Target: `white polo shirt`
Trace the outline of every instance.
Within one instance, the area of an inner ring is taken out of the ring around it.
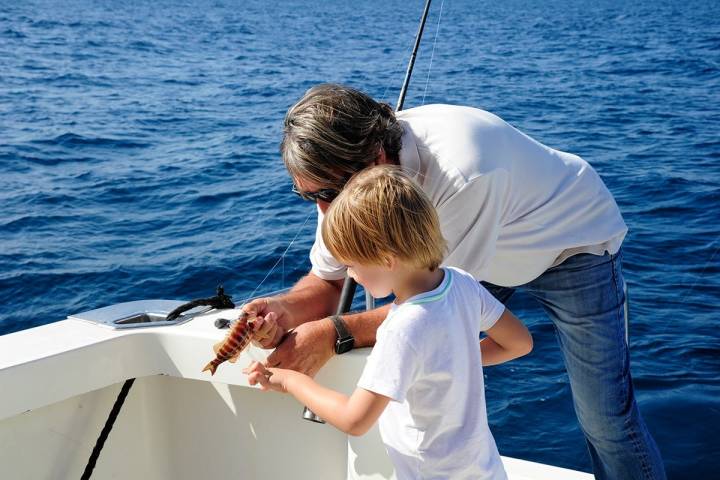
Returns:
[[[627,227],[612,195],[593,168],[579,156],[552,149],[532,139],[491,113],[474,108],[448,105],[428,105],[401,111],[396,114],[404,129],[399,160],[401,167],[424,191],[437,209],[443,234],[448,243],[448,252],[443,264],[460,267],[478,279],[502,286],[517,286],[527,283],[571,255],[582,252],[600,254],[617,252],[627,232]],[[313,274],[328,280],[344,278],[346,268],[334,259],[324,244],[320,232],[323,216],[318,208],[318,222],[315,241],[310,254]]]

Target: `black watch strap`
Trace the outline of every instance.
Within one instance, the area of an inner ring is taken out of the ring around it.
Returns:
[[[350,333],[345,323],[340,315],[332,315],[331,317],[338,336],[335,345],[335,353],[340,354],[345,353],[353,349],[354,345],[354,337]]]

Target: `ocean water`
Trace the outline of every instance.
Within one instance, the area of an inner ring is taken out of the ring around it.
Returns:
[[[307,271],[315,223],[312,206],[293,196],[278,151],[283,113],[310,85],[330,81],[350,84],[390,103],[396,100],[422,8],[422,1],[317,2],[306,0],[276,2],[71,0],[66,2],[0,1],[0,335],[56,321],[71,313],[141,298],[186,299],[209,295],[220,282],[239,301],[254,291],[297,234],[297,239],[258,290],[259,294],[289,286]],[[641,410],[662,451],[671,478],[717,478],[720,467],[720,334],[718,330],[720,295],[720,2],[704,1],[511,0],[503,2],[435,0],[405,107],[441,102],[470,105],[490,110],[545,144],[583,156],[598,170],[617,200],[630,229],[625,244],[624,274],[630,287],[632,372]],[[576,419],[552,325],[529,299],[516,294],[510,306],[529,324],[537,346],[529,357],[486,370],[490,421],[502,454],[589,471],[591,465]]]

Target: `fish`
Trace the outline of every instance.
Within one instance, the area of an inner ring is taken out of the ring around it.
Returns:
[[[215,344],[213,348],[217,356],[212,360],[203,368],[202,372],[209,370],[213,376],[218,366],[228,360],[233,363],[237,360],[237,356],[250,344],[253,336],[253,323],[256,317],[254,314],[252,316],[246,312],[242,312],[239,318],[232,324],[228,333],[224,340]]]

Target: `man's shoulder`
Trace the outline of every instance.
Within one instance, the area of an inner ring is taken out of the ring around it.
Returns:
[[[467,183],[471,179],[494,171],[501,167],[505,167],[506,155],[502,154],[507,147],[507,138],[513,136],[514,129],[502,119],[487,111],[472,107],[442,104],[432,104],[398,112],[398,118],[405,123],[405,127],[412,135],[419,157],[418,169],[424,172],[427,178],[422,185],[428,184],[430,192],[426,191],[437,206],[447,199],[448,192],[453,192]]]
[[[413,123],[420,122],[424,119],[446,122],[455,120],[463,122],[476,122],[485,123],[489,125],[494,124],[504,124],[504,121],[494,114],[485,110],[476,107],[450,104],[429,104],[411,108],[396,113],[397,118],[408,122],[412,125]]]

